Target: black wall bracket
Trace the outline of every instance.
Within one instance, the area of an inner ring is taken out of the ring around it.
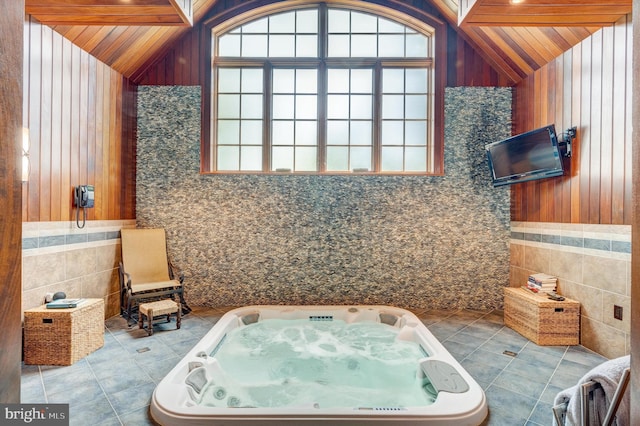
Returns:
[[[573,127],[568,129],[563,133],[562,138],[558,143],[560,150],[561,154],[565,157],[571,157],[572,153],[572,143],[573,139],[575,139],[577,131],[577,127]]]

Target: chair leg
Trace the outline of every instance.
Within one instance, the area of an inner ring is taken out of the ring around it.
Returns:
[[[149,309],[147,313],[148,325],[148,334],[149,336],[153,335],[153,317],[154,319],[153,309]],[[141,313],[138,314],[141,316]]]
[[[177,329],[180,329],[181,325],[181,311],[182,311],[180,302],[179,304],[178,302],[178,308],[176,314],[176,321]]]

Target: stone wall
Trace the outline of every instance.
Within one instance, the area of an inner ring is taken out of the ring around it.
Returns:
[[[509,188],[492,188],[483,145],[511,135],[511,90],[502,88],[451,88],[446,91],[445,176],[386,176],[218,174],[200,175],[200,92],[198,87],[140,86],[138,99],[137,226],[166,228],[170,257],[184,271],[187,299],[190,304],[216,306],[259,304],[386,304],[409,308],[501,308],[503,288],[509,285]]]

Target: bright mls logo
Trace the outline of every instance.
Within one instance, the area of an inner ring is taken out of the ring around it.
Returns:
[[[4,426],[23,425],[46,426],[69,426],[69,404],[0,404],[0,425]]]

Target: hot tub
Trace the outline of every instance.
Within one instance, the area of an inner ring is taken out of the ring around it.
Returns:
[[[486,417],[488,410],[483,390],[414,314],[406,310],[388,306],[248,306],[227,312],[158,385],[153,394],[150,411],[153,418],[162,425],[335,425],[356,425],[373,423],[377,426],[406,425],[479,425]],[[270,330],[277,330],[274,337],[265,337]],[[268,340],[274,343],[269,347],[262,345]],[[329,388],[333,381],[337,381],[336,388]]]

